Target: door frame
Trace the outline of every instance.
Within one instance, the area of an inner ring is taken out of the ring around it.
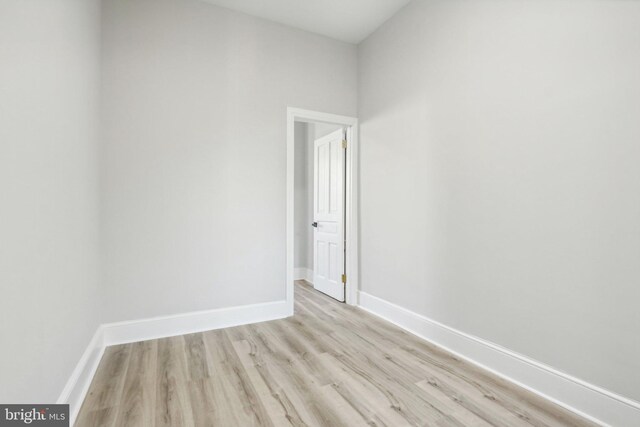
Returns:
[[[358,260],[359,238],[358,190],[359,186],[358,173],[359,146],[358,133],[358,118],[344,116],[291,107],[287,107],[287,168],[286,191],[287,198],[286,215],[286,301],[289,315],[293,315],[294,309],[294,262],[295,244],[294,233],[295,203],[294,183],[295,149],[294,126],[295,122],[313,123],[319,122],[345,126],[347,130],[346,166],[345,177],[345,225],[346,229],[345,234],[346,239],[345,252],[345,272],[347,279],[345,290],[345,302],[350,305],[358,305],[359,275],[359,264]]]

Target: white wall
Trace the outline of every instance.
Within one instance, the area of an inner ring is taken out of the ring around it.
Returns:
[[[98,219],[97,116],[99,81],[99,0],[0,0],[0,344],[0,403],[55,402],[99,323],[98,264]]]
[[[326,123],[313,123],[313,141],[325,136],[341,128],[343,126]],[[312,147],[313,143],[312,141]]]
[[[640,3],[627,1],[416,1],[410,4],[359,46],[359,115],[361,126],[361,281],[363,290],[460,330],[491,341],[607,389],[640,401],[640,309],[640,101]]]
[[[306,249],[305,253],[306,255],[306,267],[312,276],[314,268],[314,230],[311,225],[314,221],[314,158],[315,152],[314,145],[316,124],[312,123],[307,123],[307,133],[305,142],[306,146],[305,153],[306,154],[305,161],[306,166],[305,171],[306,175],[307,189],[305,194],[306,204],[305,221],[308,225],[305,238]],[[312,277],[308,277],[310,281]]]
[[[278,300],[285,298],[286,106],[353,115],[356,111],[356,46],[291,29],[194,0],[111,0],[103,3],[103,70],[104,166],[105,264],[108,322]]]
[[[294,267],[297,269],[313,269],[312,252],[312,242],[311,221],[309,219],[313,213],[311,204],[311,211],[309,208],[309,200],[312,201],[313,193],[312,189],[313,183],[313,175],[309,181],[309,149],[308,138],[309,127],[307,123],[300,122],[296,122],[294,126],[295,160],[294,171],[294,200],[295,204],[294,209],[294,245],[295,249],[294,258]]]
[[[356,116],[356,47],[190,0],[113,0],[102,2],[104,37],[100,46],[100,9],[98,0],[0,0],[0,340],[7,351],[0,352],[0,402],[55,401],[99,323],[283,299],[285,270],[285,111],[286,105]],[[415,1],[359,47],[359,98],[362,142],[361,279],[364,290],[458,329],[492,341],[608,389],[640,401],[640,343],[637,339],[640,259],[640,104],[639,3],[620,1],[465,2]],[[102,192],[98,192],[98,84],[103,88]],[[98,288],[99,202],[103,211],[104,290]]]

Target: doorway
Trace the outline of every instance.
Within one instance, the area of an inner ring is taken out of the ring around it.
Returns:
[[[294,280],[303,279],[313,284],[315,289],[349,305],[357,305],[358,275],[357,167],[358,133],[356,118],[293,108],[288,108],[287,113],[287,267],[286,299],[292,315],[294,304]]]

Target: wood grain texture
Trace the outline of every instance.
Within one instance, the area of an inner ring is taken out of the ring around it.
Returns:
[[[589,426],[593,424],[539,397],[459,359],[443,350],[359,309],[339,303],[315,291],[302,281],[296,284],[295,316],[287,319],[111,347],[107,348],[79,415],[75,426],[331,426],[475,426],[479,427],[556,426]]]

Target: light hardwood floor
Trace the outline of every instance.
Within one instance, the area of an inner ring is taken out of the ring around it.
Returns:
[[[332,427],[347,426],[588,426],[592,424],[557,406],[479,369],[424,341],[359,309],[336,302],[301,282],[296,284],[295,316],[282,320],[111,347],[107,348],[79,415],[76,426],[328,426]]]

